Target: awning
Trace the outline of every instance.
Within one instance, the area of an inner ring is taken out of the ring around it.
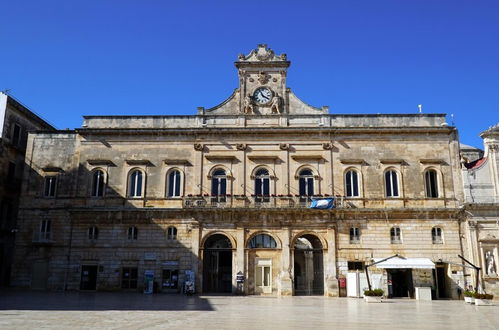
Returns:
[[[393,269],[435,269],[435,264],[428,258],[405,258],[395,257],[375,265],[374,266],[378,268]],[[383,258],[374,258],[374,262],[376,262],[385,259]]]

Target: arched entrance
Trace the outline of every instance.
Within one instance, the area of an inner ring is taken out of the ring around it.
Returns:
[[[319,238],[313,235],[305,234],[296,239],[294,246],[294,285],[295,295],[324,295],[324,290],[323,256],[323,248]]]
[[[203,292],[224,293],[228,293],[232,292],[232,244],[227,236],[220,234],[214,234],[207,239],[204,244],[203,248]]]

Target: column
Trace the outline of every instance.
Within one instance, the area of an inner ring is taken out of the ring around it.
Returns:
[[[245,228],[237,228],[236,235],[236,242],[237,246],[236,248],[234,260],[235,260],[233,270],[233,293],[236,293],[237,285],[237,280],[236,282],[237,274],[240,272],[246,276],[245,261]],[[247,281],[247,277],[246,279],[245,283]]]
[[[325,259],[325,265],[324,269],[325,273],[325,295],[332,297],[338,297],[339,295],[338,281],[336,271],[336,251],[335,232],[336,230],[333,226],[327,229],[326,237],[328,248]]]
[[[290,244],[291,236],[291,232],[289,228],[283,228],[281,238],[282,245],[281,258],[281,268],[279,276],[278,285],[278,296],[291,296],[293,292],[292,280],[292,276],[291,251]]]

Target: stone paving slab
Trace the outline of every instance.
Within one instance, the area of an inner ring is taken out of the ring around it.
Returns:
[[[499,306],[487,306],[479,307],[466,304],[462,301],[443,301],[420,302],[413,300],[388,300],[380,304],[367,304],[362,299],[348,298],[304,297],[284,297],[280,298],[251,296],[242,297],[234,296],[217,296],[149,295],[119,292],[115,293],[83,293],[75,292],[65,293],[6,290],[0,292],[0,329],[314,329],[495,329],[499,329]]]

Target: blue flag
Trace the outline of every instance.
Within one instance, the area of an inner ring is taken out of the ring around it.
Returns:
[[[334,207],[334,198],[332,197],[328,198],[322,198],[312,199],[310,206],[310,208],[319,209],[330,209]]]

